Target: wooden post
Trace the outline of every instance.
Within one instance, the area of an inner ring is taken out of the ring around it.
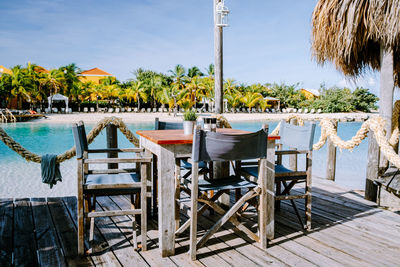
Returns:
[[[384,47],[384,45],[381,45],[381,56],[380,91],[379,112],[381,117],[383,117],[386,121],[385,129],[387,138],[390,138],[392,129],[392,123],[393,101],[394,84],[393,67],[394,66],[393,59],[393,49]],[[379,166],[383,167],[387,165],[387,161],[382,155]]]
[[[326,178],[329,180],[335,181],[336,163],[336,148],[330,138],[328,138],[327,149],[327,159]],[[338,122],[336,121],[335,120],[334,125],[334,126],[337,131]]]
[[[217,161],[219,162],[213,162],[213,166],[212,164],[213,170],[213,177],[228,177],[230,174],[230,169],[229,162],[221,161]],[[229,207],[230,205],[230,199],[229,195],[225,194],[224,194],[218,199],[220,204],[226,207]]]
[[[295,154],[291,155],[289,155],[289,168],[294,171],[297,171],[297,155]],[[291,119],[289,124],[298,125],[298,123],[297,119]],[[294,148],[290,148],[288,149],[295,150],[295,148]]]
[[[223,28],[219,26],[216,26],[216,6],[222,0],[213,0],[214,7],[213,5],[214,15],[214,46],[215,72],[214,77],[215,75],[215,113],[220,114],[224,111],[222,110],[223,106]]]
[[[107,148],[117,148],[118,146],[117,132],[117,128],[115,125],[109,124],[108,126],[107,124],[106,130]],[[108,158],[118,158],[118,152],[108,152],[107,155]],[[118,169],[118,163],[109,163],[108,165],[108,169]]]
[[[379,161],[380,150],[373,133],[371,131],[368,135],[368,141],[369,139],[368,148],[368,161],[366,177],[365,195],[365,199],[376,202],[377,200],[378,187],[377,186],[374,182],[374,180],[378,177]]]

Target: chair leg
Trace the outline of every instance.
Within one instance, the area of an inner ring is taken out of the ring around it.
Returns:
[[[152,164],[153,168],[152,177],[152,192],[153,192],[152,196],[153,200],[152,198],[153,203],[152,204],[153,208],[153,212],[152,216],[155,218],[157,218],[158,206],[158,201],[157,203],[158,197],[157,187],[158,185],[158,179],[157,160],[157,156],[153,154],[153,159]]]
[[[280,196],[282,192],[281,187],[281,182],[277,182],[276,185],[276,193],[277,197],[279,194]],[[280,211],[280,200],[276,200],[275,203],[275,207],[276,211]]]
[[[136,215],[133,215],[132,217],[132,221],[133,241],[133,246],[135,251],[138,250],[137,233],[137,228]],[[131,209],[135,209],[135,199],[134,195],[131,195]]]
[[[179,159],[175,159],[175,221],[176,229],[174,230],[178,230],[180,226],[180,201],[179,203],[180,197],[180,166],[181,160]]]
[[[147,166],[149,165],[141,163],[141,178],[142,182],[140,195],[141,197],[141,239],[142,251],[146,251],[147,249],[147,197]]]
[[[305,227],[307,231],[311,230],[311,206],[312,198],[310,190],[306,193],[307,195],[305,201],[306,219],[306,223],[305,221],[306,226]]]
[[[84,233],[85,229],[84,224],[84,204],[83,197],[79,197],[78,195],[77,208],[77,216],[78,236],[78,255],[83,255],[85,254],[84,247]]]
[[[197,226],[198,194],[198,163],[194,163],[192,166],[192,173],[191,194],[191,199],[190,220],[190,246],[189,253],[190,257],[192,260],[196,260],[197,248]]]

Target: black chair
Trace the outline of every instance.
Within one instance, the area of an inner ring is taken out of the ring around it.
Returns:
[[[192,260],[196,260],[197,249],[203,246],[207,241],[225,222],[229,221],[238,228],[260,244],[263,249],[267,248],[266,225],[267,215],[266,216],[267,195],[266,187],[267,179],[267,164],[266,160],[267,144],[267,128],[254,133],[235,135],[230,135],[213,132],[206,132],[197,128],[193,137],[193,148],[192,152],[193,168],[191,183],[190,240],[190,256]],[[257,159],[260,165],[258,173],[259,178],[257,183],[250,182],[239,175],[234,175],[226,177],[215,177],[211,180],[205,179],[199,181],[199,162],[203,161],[207,162],[218,161],[234,161],[249,160],[251,159]],[[259,210],[259,235],[256,234],[239,222],[238,215],[241,211],[241,207],[249,201],[255,200],[259,196],[258,212]],[[197,243],[197,217],[208,208],[208,206],[223,216],[205,233],[201,239]],[[219,205],[215,201],[223,194],[235,189],[248,189],[248,192],[243,195],[227,212]],[[214,196],[210,198],[205,193],[212,190],[216,192]],[[199,210],[198,208],[198,201],[204,204]]]
[[[141,215],[141,241],[142,251],[147,249],[146,235],[147,229],[146,199],[147,185],[147,177],[152,159],[148,157],[141,157],[140,153],[145,151],[139,148],[125,149],[112,148],[108,149],[89,149],[85,129],[83,122],[73,125],[73,133],[76,149],[76,153],[78,164],[78,191],[77,195],[78,249],[78,254],[81,255],[85,254],[84,247],[85,224],[90,220],[89,242],[92,243],[94,232],[94,220],[96,217],[129,215],[133,215],[133,233],[134,249],[138,249],[136,234],[136,224],[135,215]],[[131,209],[126,210],[104,211],[95,211],[96,196],[108,196],[110,195],[131,195]],[[128,158],[101,158],[89,159],[89,154],[96,153],[107,153],[109,152],[125,152],[136,153],[136,157]],[[107,164],[110,163],[128,163],[133,164],[132,168],[116,169],[105,169],[101,170],[95,169],[89,169],[90,164]],[[134,204],[134,196],[140,194],[140,208]]]
[[[311,192],[311,185],[312,155],[312,151],[315,128],[315,123],[307,123],[303,126],[291,125],[282,120],[279,133],[280,137],[280,150],[276,151],[277,160],[275,166],[276,202],[276,208],[279,209],[280,201],[285,200],[289,200],[303,229],[310,230],[311,228],[311,203],[312,199]],[[300,155],[305,154],[305,170],[292,170],[284,166],[282,160],[283,156],[292,155]],[[242,166],[240,169],[241,174],[249,178],[253,177],[257,178],[258,166]],[[305,222],[304,224],[295,201],[297,199],[305,199]],[[294,195],[292,194],[292,190],[295,185],[304,183],[304,193],[298,192]],[[283,146],[290,149],[286,150],[282,150]]]

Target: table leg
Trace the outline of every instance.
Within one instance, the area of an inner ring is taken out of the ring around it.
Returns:
[[[267,215],[266,223],[267,227],[266,230],[267,238],[270,240],[274,239],[274,229],[275,199],[275,195],[274,191],[275,183],[275,140],[268,140],[267,149],[267,182],[266,186],[267,190],[267,206],[266,217]]]
[[[159,244],[162,256],[163,257],[174,255],[175,251],[175,180],[175,160],[174,153],[168,149],[168,147],[161,146],[159,155],[158,156],[158,200],[159,208],[158,212],[159,236]]]

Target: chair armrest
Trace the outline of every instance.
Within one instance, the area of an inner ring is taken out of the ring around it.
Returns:
[[[279,151],[275,151],[275,155],[282,155],[299,154],[305,154],[310,152],[307,150],[277,150]]]
[[[88,153],[100,153],[117,152],[126,152],[137,153],[144,152],[144,149],[142,148],[131,148],[127,149],[113,148],[106,148],[102,149],[90,149],[89,148]]]

